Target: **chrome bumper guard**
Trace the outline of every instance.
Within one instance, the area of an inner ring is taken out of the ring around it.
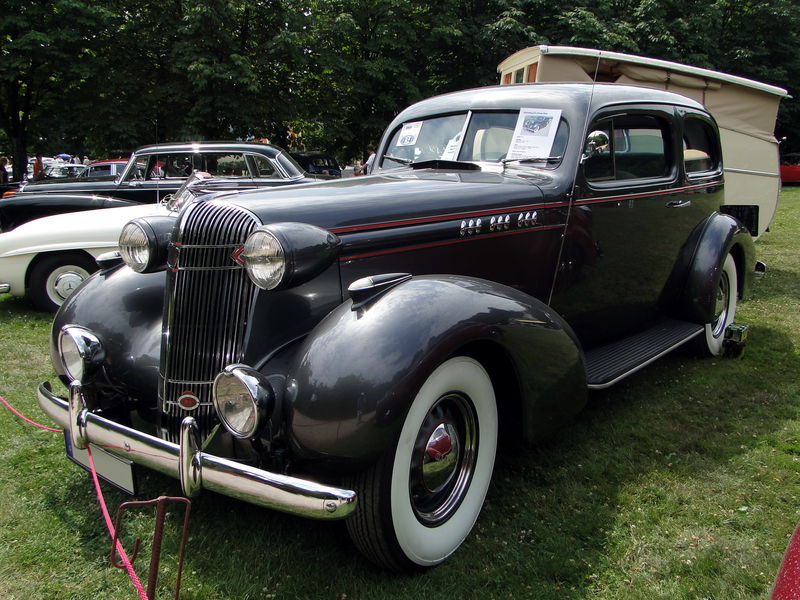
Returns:
[[[90,442],[115,455],[179,479],[186,497],[195,497],[203,488],[258,505],[304,517],[329,520],[346,518],[356,509],[356,492],[270,472],[200,451],[195,419],[186,416],[181,425],[180,446],[117,423],[87,411],[80,381],[70,384],[69,401],[53,393],[49,382],[43,382],[37,388],[37,399],[43,411],[66,430],[74,447],[85,448]]]
[[[8,284],[0,283],[0,293],[8,293],[10,290],[10,284]]]

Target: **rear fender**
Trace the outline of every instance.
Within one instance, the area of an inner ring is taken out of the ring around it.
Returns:
[[[349,300],[333,311],[311,332],[295,356],[287,376],[288,428],[294,455],[299,458],[325,460],[341,465],[351,463],[365,464],[376,459],[396,440],[411,402],[428,375],[444,360],[459,353],[492,358],[483,363],[492,377],[498,404],[513,403],[519,411],[523,436],[529,441],[566,420],[586,404],[585,370],[578,342],[568,325],[545,304],[517,290],[480,279],[452,276],[424,276],[406,280],[355,310]]]
[[[714,297],[726,256],[730,253],[736,261],[738,280],[738,296],[743,299],[748,294],[755,266],[755,252],[752,238],[747,228],[734,218],[726,214],[714,213],[693,231],[689,239],[683,247],[661,298],[661,304],[667,314],[676,318],[700,324],[710,323],[714,318]]]

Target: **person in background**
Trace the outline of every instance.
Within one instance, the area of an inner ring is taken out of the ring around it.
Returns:
[[[0,156],[0,185],[4,185],[10,183],[10,178],[6,168],[9,162],[8,158],[4,156]]]
[[[36,180],[42,179],[44,176],[44,170],[42,158],[42,153],[37,153],[35,159],[33,167],[33,179]]]
[[[83,163],[84,165],[88,165],[90,162],[88,156],[84,155],[83,159]]]
[[[374,146],[369,145],[367,149],[368,151],[368,156],[364,164],[362,172],[365,176],[371,172],[373,164],[375,159],[375,155],[376,155]]]

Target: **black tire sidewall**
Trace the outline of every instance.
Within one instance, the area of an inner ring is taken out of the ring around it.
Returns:
[[[28,295],[32,303],[40,310],[54,312],[61,306],[51,299],[47,291],[47,280],[53,272],[65,266],[76,266],[91,274],[98,269],[97,265],[89,255],[71,252],[52,254],[37,258],[36,263],[31,267],[28,289]]]

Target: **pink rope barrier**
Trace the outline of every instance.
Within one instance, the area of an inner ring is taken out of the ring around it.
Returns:
[[[6,406],[12,413],[21,419],[41,429],[53,432],[61,432],[61,429],[56,429],[45,426],[37,423],[26,417],[15,409],[2,397],[0,397],[0,402]]]
[[[97,497],[110,537],[113,541],[115,534],[114,527],[103,496],[94,464],[90,447],[86,446],[90,465],[90,470]],[[137,576],[128,557],[123,548],[121,542],[117,540],[116,545],[116,549],[131,580],[138,593],[141,600],[148,600],[146,593]],[[47,427],[31,420],[19,412],[2,397],[0,395],[0,401],[12,413],[24,421],[41,429],[53,432],[61,433],[64,430]]]

